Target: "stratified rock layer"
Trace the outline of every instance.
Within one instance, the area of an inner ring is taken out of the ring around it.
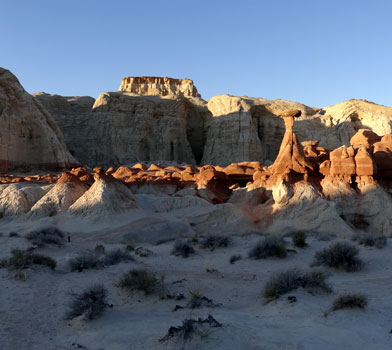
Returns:
[[[119,92],[108,92],[100,95],[96,101],[87,97],[64,97],[39,93],[34,96],[51,112],[64,134],[70,152],[84,165],[93,166],[115,166],[142,161],[174,160],[191,164],[226,166],[234,162],[259,161],[270,164],[276,159],[285,131],[283,120],[279,116],[292,109],[299,110],[301,114],[293,128],[297,141],[318,140],[317,146],[311,144],[304,146],[304,152],[317,158],[325,156],[325,149],[335,149],[343,145],[349,146],[351,137],[359,130],[363,128],[381,135],[391,133],[392,108],[381,106],[364,100],[351,100],[321,109],[308,107],[302,104],[279,99],[269,100],[261,98],[239,97],[224,95],[215,96],[206,102],[201,99],[192,81],[188,79],[176,79],[157,77],[132,77],[123,79]]]
[[[126,77],[121,80],[119,91],[124,91],[143,96],[169,96],[200,97],[191,79],[176,79],[165,77],[160,77],[145,76],[141,77]]]

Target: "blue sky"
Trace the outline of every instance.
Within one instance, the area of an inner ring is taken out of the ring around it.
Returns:
[[[41,91],[63,95],[88,95],[96,97],[102,92],[118,90],[122,76],[150,75],[192,79],[204,99],[223,93],[293,100],[317,107],[334,104],[352,98],[363,98],[392,107],[392,0],[331,0],[327,1],[309,0],[232,1],[228,0],[190,1],[185,0],[147,1],[54,0],[16,1],[0,0],[0,66],[10,69],[30,93]]]

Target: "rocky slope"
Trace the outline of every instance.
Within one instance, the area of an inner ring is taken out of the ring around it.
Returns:
[[[43,107],[40,103],[25,91],[17,79],[10,71],[0,68],[0,171],[4,172],[17,169],[23,170],[36,169],[60,169],[69,167],[76,164],[75,160],[68,151],[64,141],[63,135],[51,116]]]

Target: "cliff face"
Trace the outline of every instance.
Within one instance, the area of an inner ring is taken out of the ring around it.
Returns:
[[[205,113],[202,101],[197,105],[184,98],[152,96],[139,96],[126,92],[108,92],[100,95],[95,102],[92,98],[64,97],[39,93],[35,95],[51,112],[64,134],[70,151],[82,164],[90,166],[114,166],[146,160],[174,160],[194,164],[196,160],[200,161],[203,150],[203,117]]]
[[[165,77],[127,77],[122,79],[119,91],[124,91],[143,96],[167,96],[200,97],[196,88],[191,79],[176,79]]]
[[[283,120],[278,116],[283,112],[292,109],[299,109],[301,113],[293,128],[299,142],[318,139],[320,147],[331,149],[350,144],[351,137],[361,128],[367,128],[381,135],[391,133],[392,108],[381,106],[364,100],[351,100],[321,109],[313,108],[291,101],[221,95],[215,96],[207,102],[200,99],[192,80],[151,77],[123,78],[119,92],[109,92],[100,95],[97,101],[87,97],[64,97],[40,93],[34,96],[51,112],[65,136],[68,148],[75,157],[83,164],[91,166],[113,166],[146,160],[172,160],[200,164],[212,164],[224,166],[233,162],[252,161],[272,162],[276,159],[285,131]]]
[[[43,106],[23,89],[17,78],[8,70],[0,68],[0,171],[6,171],[14,169],[19,169],[24,170],[41,168],[46,169],[66,168],[76,162],[67,150],[62,133],[49,113],[45,110]]]

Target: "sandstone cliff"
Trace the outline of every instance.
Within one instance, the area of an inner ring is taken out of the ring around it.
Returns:
[[[109,92],[100,95],[96,101],[87,97],[64,97],[40,93],[34,96],[50,111],[64,134],[69,150],[82,164],[90,166],[117,166],[140,161],[171,160],[193,164],[212,164],[226,166],[233,162],[258,161],[271,164],[276,158],[285,132],[283,120],[278,115],[293,108],[301,111],[301,116],[293,127],[298,141],[317,140],[320,148],[333,149],[344,145],[349,146],[351,137],[361,128],[369,129],[380,135],[391,133],[392,108],[381,106],[364,100],[351,100],[320,109],[309,107],[299,103],[279,99],[271,100],[256,98],[219,95],[212,98],[207,102],[199,98],[196,88],[191,80],[151,77],[123,78],[119,92]]]
[[[5,172],[12,169],[19,169],[24,170],[41,168],[46,169],[66,168],[76,162],[67,150],[62,133],[51,116],[40,103],[25,91],[15,76],[8,70],[0,68],[0,171]]]

